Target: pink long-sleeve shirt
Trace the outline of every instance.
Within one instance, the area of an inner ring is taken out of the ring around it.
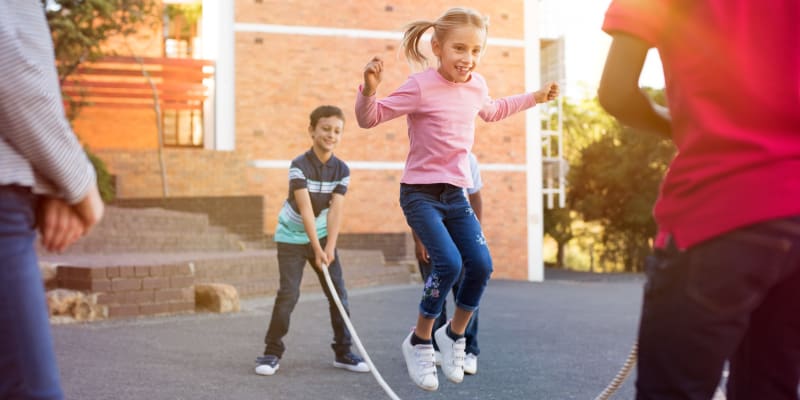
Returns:
[[[369,128],[406,114],[410,146],[401,182],[409,184],[422,184],[445,183],[466,188],[473,186],[468,155],[473,147],[476,115],[488,122],[498,121],[518,112],[534,106],[536,102],[532,93],[516,95],[493,100],[489,96],[487,84],[481,75],[473,72],[470,81],[462,83],[453,83],[443,78],[434,68],[411,75],[405,83],[385,98],[377,100],[375,95],[367,97],[358,91],[355,109],[359,127]]]

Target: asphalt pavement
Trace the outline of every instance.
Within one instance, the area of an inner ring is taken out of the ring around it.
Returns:
[[[622,366],[634,340],[640,307],[642,275],[597,275],[548,270],[544,283],[492,280],[481,303],[479,338],[481,353],[476,376],[466,376],[462,384],[450,384],[440,372],[440,388],[436,393],[419,390],[408,377],[399,346],[415,322],[421,291],[420,285],[387,286],[349,291],[352,322],[377,370],[401,399],[514,399],[591,400],[601,392]],[[68,399],[167,399],[376,400],[389,398],[370,373],[354,373],[335,368],[329,344],[332,336],[327,302],[321,293],[302,294],[294,313],[279,371],[270,378],[253,374],[254,360],[263,350],[263,338],[271,312],[273,297],[243,300],[241,312],[233,314],[195,314],[53,326],[63,387]],[[632,399],[634,372],[613,398]]]

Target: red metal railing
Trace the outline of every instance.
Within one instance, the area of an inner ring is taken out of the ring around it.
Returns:
[[[156,88],[161,109],[182,110],[202,110],[203,104],[210,96],[209,86],[214,76],[214,62],[209,60],[165,58],[141,58],[112,56],[104,58],[96,62],[84,64],[62,84],[62,90],[75,101],[85,102],[88,107],[123,108],[152,108],[154,104],[154,95],[150,79]],[[148,80],[143,71],[147,71]]]

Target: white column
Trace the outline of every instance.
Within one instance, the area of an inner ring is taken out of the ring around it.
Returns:
[[[220,151],[231,151],[235,149],[235,62],[234,1],[203,0],[202,33],[203,58],[215,60],[214,105],[214,115],[212,121],[214,122],[213,149]]]
[[[541,122],[540,112],[537,106],[526,111],[526,173],[527,203],[526,212],[527,230],[528,280],[540,282],[544,280],[543,247],[543,212]],[[540,44],[538,24],[538,0],[524,0],[525,79],[526,91],[530,92],[540,89]]]

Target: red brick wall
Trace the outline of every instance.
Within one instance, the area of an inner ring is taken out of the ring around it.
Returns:
[[[244,176],[246,168],[246,160],[234,152],[215,152],[198,149],[174,149],[166,148],[164,152],[164,157],[169,196],[213,196],[250,194]],[[106,163],[110,172],[117,176],[118,197],[158,197],[162,195],[161,173],[157,150],[97,150],[96,154]]]

